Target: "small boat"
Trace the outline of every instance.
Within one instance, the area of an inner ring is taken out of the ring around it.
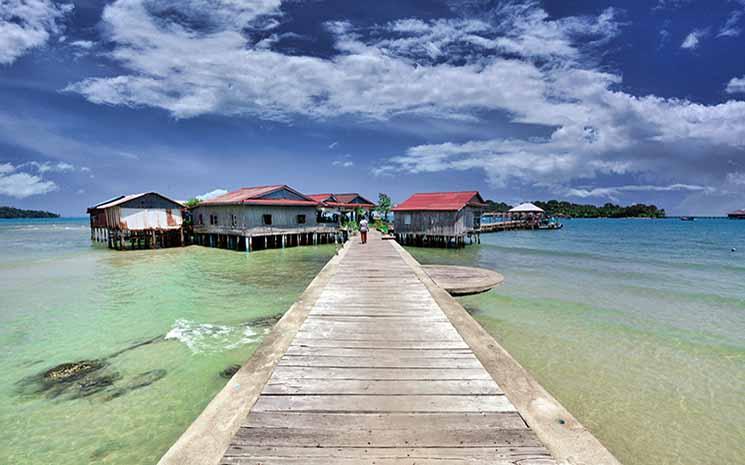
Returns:
[[[544,230],[556,230],[561,229],[563,228],[563,224],[555,220],[555,218],[550,218],[552,219],[542,221],[538,226],[537,229]]]
[[[690,216],[681,216],[680,219],[682,221],[694,221],[695,219],[694,217]]]
[[[745,209],[741,210],[739,210],[729,213],[728,214],[728,218],[733,219],[745,219]]]

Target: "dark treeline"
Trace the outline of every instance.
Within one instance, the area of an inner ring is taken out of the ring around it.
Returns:
[[[31,210],[26,210],[5,206],[0,206],[0,218],[6,218],[4,219],[13,218],[57,218],[61,215],[45,211]]]
[[[611,203],[607,203],[602,206],[598,206],[589,204],[576,204],[571,202],[554,200],[547,201],[533,201],[535,205],[543,209],[550,215],[566,216],[576,218],[621,218],[638,217],[661,218],[665,218],[665,210],[657,208],[655,205],[635,204],[628,206],[622,206]],[[495,202],[488,199],[486,211],[493,212],[507,212],[512,206],[502,202]]]

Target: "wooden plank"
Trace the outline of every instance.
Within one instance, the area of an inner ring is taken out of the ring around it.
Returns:
[[[346,431],[354,429],[416,429],[424,431],[433,430],[468,429],[480,428],[491,429],[517,429],[528,428],[521,416],[516,412],[482,413],[430,413],[426,414],[396,413],[326,413],[304,412],[253,412],[243,421],[242,426],[286,428],[290,427]]]
[[[525,456],[516,453],[515,457],[503,459],[483,459],[460,458],[456,459],[426,458],[412,458],[408,457],[392,458],[369,457],[363,458],[319,457],[305,458],[301,456],[289,457],[275,457],[258,455],[254,457],[236,456],[225,456],[219,464],[224,465],[329,465],[330,459],[334,465],[461,465],[465,464],[472,465],[555,465],[555,460],[548,458]]]
[[[482,369],[439,369],[423,368],[419,369],[403,368],[394,369],[390,368],[321,368],[277,366],[272,374],[275,379],[295,379],[299,378],[330,379],[384,380],[388,379],[411,380],[465,380],[484,379],[488,380],[492,378]]]
[[[292,346],[309,347],[323,347],[330,348],[334,347],[343,348],[375,348],[398,349],[470,349],[462,340],[458,341],[433,340],[423,341],[395,341],[384,339],[356,339],[314,338],[297,336],[293,341]]]
[[[298,457],[310,459],[315,458],[334,459],[401,459],[405,458],[414,460],[430,458],[435,458],[441,460],[500,460],[507,459],[512,461],[507,463],[524,463],[514,461],[522,458],[529,460],[550,458],[547,451],[543,446],[529,447],[516,447],[512,446],[479,448],[475,447],[435,448],[417,448],[413,447],[397,448],[378,448],[374,447],[354,448],[299,447],[281,446],[242,446],[230,446],[225,455],[229,457],[284,457],[289,458]]]
[[[416,447],[421,448],[460,447],[467,443],[469,447],[540,447],[541,443],[530,429],[501,429],[496,435],[492,430],[484,428],[468,429],[436,430],[401,429],[397,430],[383,429],[354,429],[348,431],[289,427],[285,428],[241,427],[235,437],[232,445],[255,446],[272,446],[317,447],[321,444],[325,447]]]
[[[313,347],[292,345],[288,349],[285,355],[322,356],[331,356],[340,357],[344,356],[359,357],[370,357],[374,356],[381,357],[409,357],[414,356],[432,358],[449,358],[467,355],[473,358],[473,353],[468,349],[463,348],[453,349],[445,349],[437,348],[425,349],[421,348],[409,349],[387,348],[382,347],[368,348],[321,347]]]
[[[388,315],[379,313],[365,314],[342,315],[311,313],[307,320],[311,324],[315,323],[322,325],[339,322],[366,325],[384,326],[394,324],[400,325],[415,324],[420,324],[425,321],[427,322],[450,323],[444,315],[433,312],[422,312],[418,314],[412,314]]]
[[[360,357],[307,356],[297,356],[285,355],[278,363],[278,367],[333,367],[366,368],[442,368],[446,369],[461,368],[481,368],[480,362],[472,355],[460,355],[449,358],[429,358],[425,356],[397,357],[374,356]]]
[[[512,405],[504,395],[474,396],[432,395],[405,395],[401,396],[367,395],[262,395],[254,405],[252,411],[305,411],[328,412],[338,411],[353,412],[505,412],[516,411]]]
[[[355,333],[358,340],[388,340],[396,343],[401,342],[424,342],[432,340],[441,340],[451,342],[462,342],[462,338],[455,332],[429,332],[419,331],[415,333],[398,332],[394,333],[388,333],[379,331],[371,332],[373,331],[365,332],[360,331]],[[341,339],[349,336],[351,330],[340,329],[335,329],[322,330],[318,329],[312,330],[301,329],[297,334],[300,338],[318,338]]]
[[[306,394],[317,394],[321,395],[336,394],[363,394],[386,395],[439,395],[443,394],[454,395],[490,395],[504,394],[493,380],[456,380],[417,382],[409,380],[338,380],[297,378],[295,379],[271,379],[263,390],[263,394],[292,394],[297,395]]]

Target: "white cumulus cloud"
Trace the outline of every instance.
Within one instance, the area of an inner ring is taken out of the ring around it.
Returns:
[[[0,64],[10,64],[31,49],[45,45],[49,39],[51,35],[59,33],[62,29],[62,21],[65,15],[73,10],[73,4],[48,0],[1,0],[0,5]]]
[[[745,76],[739,78],[732,78],[728,83],[725,89],[726,92],[732,94],[741,93],[745,93]]]
[[[228,193],[228,191],[224,189],[216,189],[200,195],[197,195],[195,198],[201,201],[204,201],[212,199],[223,195]]]
[[[695,30],[688,34],[685,38],[681,44],[681,48],[691,50],[695,49],[699,46],[700,42],[707,34],[707,30]]]
[[[742,157],[745,149],[745,101],[734,100],[714,105],[652,95],[637,96],[621,89],[622,76],[597,62],[598,52],[623,29],[622,15],[612,8],[590,15],[552,19],[537,1],[509,2],[480,15],[425,20],[414,18],[366,27],[340,21],[325,24],[335,41],[334,53],[326,57],[283,53],[276,40],[256,46],[249,31],[273,29],[282,16],[280,0],[252,3],[224,0],[217,2],[225,8],[210,8],[205,1],[116,0],[104,9],[103,20],[114,58],[125,71],[119,75],[86,79],[67,88],[81,94],[91,102],[114,105],[159,107],[182,119],[205,114],[244,115],[265,119],[288,121],[300,116],[320,120],[350,116],[362,120],[392,120],[397,117],[480,121],[484,113],[501,114],[511,123],[527,124],[543,133],[540,137],[496,137],[492,139],[422,144],[411,148],[376,168],[377,173],[433,172],[451,170],[482,170],[493,185],[538,183],[564,189],[575,180],[587,180],[603,175],[644,175],[659,181],[661,186],[706,184],[723,180],[730,170],[726,160]],[[708,31],[696,30],[683,43],[683,48],[694,49]]]
[[[20,199],[35,195],[44,194],[55,190],[59,187],[52,181],[45,180],[39,176],[21,172],[16,172],[16,167],[8,163],[0,164],[0,195],[4,195]]]

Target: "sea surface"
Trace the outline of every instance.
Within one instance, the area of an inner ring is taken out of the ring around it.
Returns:
[[[116,252],[90,242],[87,219],[0,221],[0,465],[154,464],[226,383],[220,372],[249,358],[276,316],[287,310],[335,251],[334,245],[243,253],[198,247],[145,251]],[[560,231],[515,231],[482,235],[482,244],[456,250],[408,248],[423,263],[477,265],[503,272],[506,283],[489,293],[461,298],[461,302],[519,361],[626,465],[745,464],[745,221],[717,220],[568,220]],[[54,366],[84,359],[104,365],[71,386],[45,382],[44,373]]]
[[[172,249],[118,252],[91,243],[87,219],[49,219],[41,220],[0,220],[0,465],[154,464],[228,381],[220,372],[249,358],[274,319],[288,309],[336,250],[333,245],[264,251],[250,254],[194,246]],[[53,366],[83,360],[93,361],[97,369],[74,383],[53,383],[43,374]]]
[[[672,465],[745,464],[745,221],[718,219],[693,221],[621,219],[617,220],[564,220],[565,228],[557,231],[514,231],[482,235],[481,245],[459,250],[407,248],[423,264],[459,264],[492,268],[506,276],[503,286],[484,294],[459,299],[487,330],[626,465]]]

